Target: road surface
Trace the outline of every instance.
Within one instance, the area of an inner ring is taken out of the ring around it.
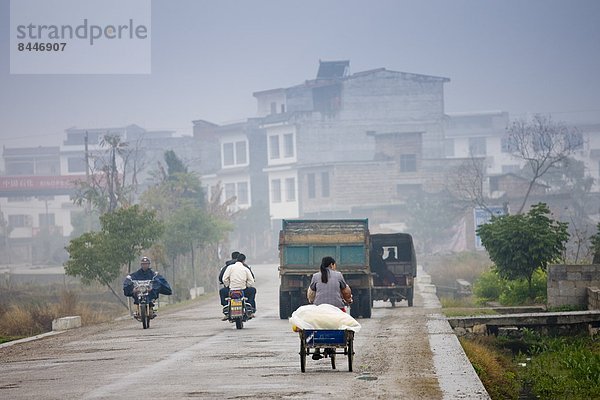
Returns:
[[[456,348],[456,338],[448,332],[447,323],[439,313],[437,298],[416,289],[414,307],[408,307],[404,301],[392,309],[389,303],[376,302],[370,319],[359,319],[363,329],[355,336],[354,372],[348,372],[347,358],[342,354],[337,357],[337,370],[332,370],[329,358],[317,361],[307,358],[306,374],[300,371],[298,334],[292,331],[289,322],[278,318],[278,279],[276,265],[258,265],[253,267],[257,280],[257,317],[246,323],[243,330],[237,330],[232,323],[221,321],[221,307],[216,294],[182,310],[160,312],[149,329],[143,330],[139,322],[129,319],[72,330],[45,338],[0,348],[0,399],[112,399],[116,398],[231,399],[253,398],[262,399],[484,399],[489,398],[460,350]]]

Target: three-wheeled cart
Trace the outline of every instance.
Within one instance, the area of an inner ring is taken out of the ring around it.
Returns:
[[[301,371],[305,373],[306,365],[306,357],[311,354],[315,354],[318,348],[322,356],[331,360],[332,369],[336,369],[336,354],[343,354],[347,356],[348,362],[348,370],[352,372],[354,349],[353,345],[354,331],[350,330],[321,330],[306,329],[299,330],[300,342],[300,359]]]

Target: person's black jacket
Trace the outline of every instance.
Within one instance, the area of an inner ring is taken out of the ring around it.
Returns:
[[[229,259],[231,260],[226,261],[225,265],[221,268],[220,273],[218,278],[220,284],[223,284],[223,277],[226,270],[229,265],[233,264],[238,261],[234,259]]]
[[[153,292],[155,292],[157,297],[158,293],[165,295],[172,295],[172,290],[167,280],[161,275],[156,273],[150,268],[144,271],[141,267],[140,269],[130,275],[130,279],[126,278],[123,283],[123,291],[125,296],[133,296],[133,284],[130,280],[154,280],[153,287]]]

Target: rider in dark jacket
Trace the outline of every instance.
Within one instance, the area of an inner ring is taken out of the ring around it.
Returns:
[[[123,291],[125,296],[133,297],[134,301],[134,304],[137,304],[137,299],[134,295],[134,286],[132,280],[155,280],[151,291],[149,295],[149,301],[151,302],[151,306],[154,306],[154,300],[158,298],[159,294],[169,295],[173,293],[170,286],[166,279],[156,272],[153,271],[150,267],[151,262],[149,258],[144,256],[140,261],[141,268],[127,277],[123,283]]]

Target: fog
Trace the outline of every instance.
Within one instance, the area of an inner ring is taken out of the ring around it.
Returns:
[[[257,114],[253,92],[296,85],[314,77],[320,60],[350,60],[351,73],[382,67],[390,70],[445,77],[451,80],[445,86],[445,111],[450,112],[493,110],[508,111],[513,119],[535,113],[552,113],[556,119],[570,121],[600,121],[600,2],[594,0],[562,1],[531,0],[473,1],[301,1],[152,1],[152,54],[150,74],[106,75],[29,75],[9,74],[10,9],[8,0],[0,0],[0,61],[0,143],[5,147],[39,145],[59,145],[68,127],[89,128],[113,127],[137,124],[147,129],[176,131],[180,135],[191,135],[192,120],[203,119],[217,123],[242,120]]]

